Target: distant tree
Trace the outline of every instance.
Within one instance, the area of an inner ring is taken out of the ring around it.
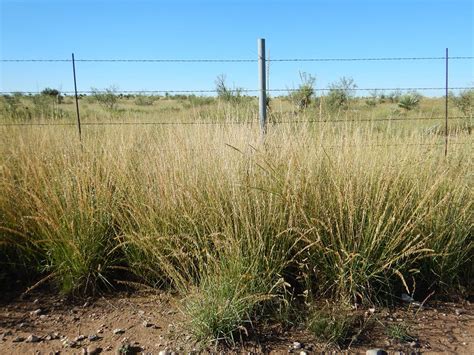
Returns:
[[[56,99],[58,104],[62,103],[63,97],[60,92],[59,90],[50,88],[48,88],[50,87],[46,88],[41,91],[41,95],[46,96],[52,97]]]

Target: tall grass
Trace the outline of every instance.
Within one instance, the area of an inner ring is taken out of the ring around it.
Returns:
[[[234,341],[250,331],[255,321],[271,316],[286,304],[326,298],[346,303],[391,301],[403,290],[422,292],[440,286],[448,292],[460,285],[470,286],[473,261],[474,199],[472,165],[472,138],[462,132],[451,138],[452,145],[448,158],[444,158],[439,136],[426,134],[421,130],[394,130],[390,123],[384,126],[354,124],[330,125],[273,126],[263,144],[256,125],[135,127],[86,127],[82,149],[74,139],[74,129],[68,127],[2,128],[3,141],[0,159],[0,249],[3,264],[28,263],[43,277],[50,276],[64,293],[90,292],[126,276],[116,272],[124,267],[140,281],[154,287],[175,291],[183,297],[182,309],[189,317],[190,326],[198,340],[223,339]]]

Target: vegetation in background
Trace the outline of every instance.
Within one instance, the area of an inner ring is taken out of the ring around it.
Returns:
[[[159,289],[173,291],[182,298],[182,308],[191,332],[202,342],[219,339],[232,343],[255,331],[255,324],[277,320],[288,325],[294,309],[304,317],[300,319],[315,335],[329,342],[345,344],[364,324],[342,311],[352,304],[393,303],[401,292],[418,293],[417,299],[434,290],[449,293],[472,289],[474,213],[471,136],[462,130],[453,131],[448,159],[444,159],[441,136],[426,133],[426,121],[356,121],[374,113],[391,116],[392,102],[379,103],[372,109],[362,99],[354,98],[351,104],[360,110],[346,112],[348,122],[313,125],[272,125],[263,145],[257,125],[234,125],[92,126],[83,131],[82,147],[78,142],[75,126],[43,126],[41,130],[2,125],[0,150],[0,282],[7,282],[20,271],[32,278],[54,283],[63,294],[86,295],[124,280],[123,269],[137,281]],[[187,122],[232,122],[237,118],[254,122],[257,111],[256,100],[228,106],[212,98],[169,96],[148,107],[137,107],[133,98],[119,98],[126,121],[170,120],[170,112]],[[81,101],[85,120],[98,120],[103,113],[94,98]],[[274,97],[272,106],[281,116],[294,111],[289,101]],[[418,107],[424,115],[443,105],[441,100],[426,98]],[[312,105],[298,113],[297,120],[313,119],[317,109]],[[35,97],[13,97],[18,107],[33,107]],[[314,308],[322,299],[339,306],[341,311]],[[63,101],[61,109],[73,113],[74,106]],[[43,122],[40,115],[31,119]]]
[[[226,102],[237,103],[242,100],[242,88],[236,88],[232,89],[228,86],[226,82],[226,78],[225,74],[221,74],[217,76],[215,82],[216,92],[218,98]]]
[[[353,78],[347,77],[343,77],[336,82],[329,85],[330,88],[326,99],[326,103],[331,111],[346,110],[348,109],[353,98],[355,94],[355,90],[357,86]]]
[[[103,90],[99,90],[95,88],[91,88],[92,96],[101,106],[110,111],[113,111],[117,109],[118,105],[119,96],[117,94],[117,87],[111,86]]]
[[[60,91],[56,89],[46,88],[41,91],[41,95],[48,96],[55,98],[58,104],[61,104],[63,100],[63,96],[61,95]]]
[[[460,111],[464,116],[472,118],[474,113],[474,89],[469,89],[461,92],[460,92],[458,96],[454,95],[451,96],[451,99],[454,104]]]
[[[419,106],[420,101],[421,99],[421,95],[415,92],[411,93],[409,93],[401,96],[398,101],[398,107],[399,107],[407,111],[413,110],[414,109]]]
[[[307,109],[311,103],[313,97],[315,92],[314,87],[316,82],[316,78],[310,74],[305,72],[299,72],[301,82],[298,88],[293,91],[289,93],[289,98],[292,103],[297,111],[301,111]]]

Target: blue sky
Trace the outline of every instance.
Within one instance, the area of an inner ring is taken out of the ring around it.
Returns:
[[[0,59],[22,59],[39,58],[68,59],[73,51],[77,59],[134,58],[170,59],[217,58],[253,59],[257,57],[257,37],[266,38],[270,58],[328,58],[444,56],[445,48],[449,46],[450,56],[473,56],[474,18],[472,0],[373,0],[269,1],[257,0],[223,1],[202,0],[198,1],[81,0],[1,0]],[[251,89],[258,88],[257,63],[82,63],[77,63],[78,89],[103,88],[114,85],[123,90],[182,90],[213,89],[216,76],[224,72],[230,85]],[[300,70],[317,76],[316,86],[322,89],[342,76],[352,76],[360,88],[373,87],[444,87],[444,61],[406,61],[400,62],[338,62],[290,63],[272,62],[270,70],[270,88],[292,88],[298,84]],[[48,86],[67,91],[73,89],[71,63],[6,63],[0,64],[0,91],[36,91]],[[450,86],[474,86],[474,60],[453,60],[450,64]]]

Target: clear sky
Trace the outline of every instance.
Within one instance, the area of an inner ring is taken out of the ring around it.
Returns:
[[[95,0],[1,0],[1,42],[0,59],[68,59],[73,51],[77,59],[137,58],[154,59],[191,59],[200,58],[255,59],[257,55],[257,37],[266,38],[270,58],[331,58],[444,56],[445,48],[449,46],[450,56],[473,56],[474,17],[472,0],[345,0],[293,1],[235,0],[227,1],[207,0],[193,1]],[[258,88],[257,63],[77,63],[78,89],[103,88],[114,85],[123,90],[182,90],[213,89],[216,76],[225,73],[229,84],[249,89]],[[373,87],[444,87],[444,61],[433,61],[383,62],[336,62],[290,63],[272,62],[270,69],[270,88],[292,88],[298,84],[300,70],[317,76],[316,87],[323,88],[343,76],[352,76],[360,88]],[[0,91],[34,91],[49,87],[67,91],[73,89],[71,63],[2,63],[0,65]],[[450,86],[474,86],[474,60],[453,60],[450,64]]]

